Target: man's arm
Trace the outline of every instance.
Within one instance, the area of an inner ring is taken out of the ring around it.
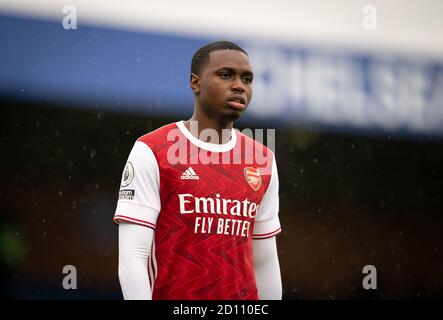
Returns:
[[[139,139],[135,143],[131,151],[123,171],[117,206],[114,216],[114,222],[119,224],[119,265],[118,270],[120,282],[125,299],[152,299],[147,265],[152,243],[153,233],[160,210],[159,169],[157,161],[153,152],[148,145]]]
[[[271,238],[254,240],[253,241],[254,267],[259,300],[282,300],[282,286],[279,262],[278,258],[276,241],[276,237],[269,237]]]
[[[118,271],[120,283],[125,300],[151,300],[152,296],[147,265],[153,238],[153,230],[147,227],[130,223],[121,222],[119,225],[119,262]]]

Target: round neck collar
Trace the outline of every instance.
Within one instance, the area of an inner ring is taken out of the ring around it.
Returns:
[[[231,130],[231,137],[230,141],[224,144],[217,144],[205,142],[193,136],[189,130],[186,127],[183,120],[176,122],[177,126],[187,139],[192,143],[198,147],[205,150],[213,152],[224,152],[229,151],[233,149],[236,143],[237,139],[236,131],[233,127]]]

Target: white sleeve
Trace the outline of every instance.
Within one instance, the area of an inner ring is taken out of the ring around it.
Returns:
[[[159,170],[157,161],[151,149],[144,143],[140,141],[136,141],[131,151],[123,171],[117,206],[114,217],[114,222],[118,223],[124,221],[142,225],[154,229],[156,224],[161,207],[160,202],[160,191]]]
[[[129,223],[121,223],[119,226],[119,262],[118,271],[120,283],[125,300],[151,300],[152,296],[147,265],[153,238],[153,230],[140,225]]]
[[[282,286],[279,262],[277,253],[276,238],[273,237],[262,240],[253,240],[254,268],[259,300],[282,300]]]
[[[281,227],[278,214],[279,210],[279,183],[277,167],[274,154],[272,155],[272,164],[270,184],[264,195],[257,212],[254,223],[253,235],[253,239],[265,239],[276,235],[281,232]]]

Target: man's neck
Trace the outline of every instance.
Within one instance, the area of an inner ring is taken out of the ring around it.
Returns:
[[[190,126],[191,121],[195,121],[198,125],[198,136],[195,137],[200,139],[202,131],[206,129],[211,129],[216,131],[218,135],[217,140],[219,144],[225,144],[229,142],[231,138],[230,134],[226,134],[226,131],[230,132],[233,127],[233,121],[225,122],[221,122],[214,119],[209,118],[196,112],[195,111],[193,115],[190,120],[184,121],[184,124],[189,131],[195,136],[195,130],[191,130],[191,124]],[[207,142],[214,142],[212,141],[204,141]],[[222,133],[225,132],[225,134]]]

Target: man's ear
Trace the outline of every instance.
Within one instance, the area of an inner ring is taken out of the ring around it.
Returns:
[[[192,90],[194,94],[199,94],[200,92],[200,80],[199,76],[193,73],[191,73],[190,78],[190,85]]]

